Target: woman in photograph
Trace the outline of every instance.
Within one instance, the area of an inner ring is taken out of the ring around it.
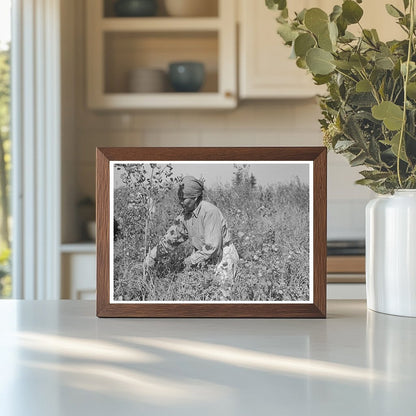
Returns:
[[[239,257],[230,235],[226,221],[221,211],[214,205],[202,199],[204,187],[201,181],[192,176],[185,176],[180,184],[178,192],[179,201],[183,209],[182,213],[178,216],[158,243],[147,255],[144,264],[148,268],[153,268],[159,258],[165,256],[182,243],[189,240],[193,248],[192,254],[184,260],[185,268],[189,270],[203,267],[210,264],[215,265],[215,273],[220,283],[222,300],[229,300],[231,288],[236,274]]]

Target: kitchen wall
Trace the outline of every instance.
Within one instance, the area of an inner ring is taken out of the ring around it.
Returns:
[[[63,185],[65,190],[63,197],[63,218],[74,216],[76,201],[85,196],[93,196],[95,191],[95,147],[102,146],[306,146],[321,145],[321,135],[318,122],[319,108],[315,100],[291,100],[243,101],[236,110],[228,111],[171,111],[103,112],[90,111],[86,108],[85,67],[85,29],[83,0],[75,0],[73,4],[65,6],[66,21],[76,23],[63,28],[63,74]],[[328,160],[328,237],[337,239],[344,238],[359,238],[364,236],[364,206],[373,194],[364,187],[354,185],[359,169],[352,169],[342,157],[330,153]],[[63,226],[63,241],[77,240],[77,232],[68,220]]]

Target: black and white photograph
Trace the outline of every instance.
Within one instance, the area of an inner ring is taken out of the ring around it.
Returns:
[[[110,166],[110,303],[177,302],[311,303],[313,299],[313,235],[312,190],[313,164],[308,161],[264,161],[213,162],[147,161],[111,161]]]

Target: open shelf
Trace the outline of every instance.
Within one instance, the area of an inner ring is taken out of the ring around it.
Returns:
[[[111,18],[103,19],[101,25],[102,30],[107,32],[114,31],[135,31],[139,32],[156,31],[160,32],[173,31],[209,31],[218,30],[220,27],[220,19],[212,17],[204,18],[188,18],[156,17],[154,18]]]
[[[185,19],[193,19],[196,17],[218,17],[219,15],[219,0],[204,0],[203,9],[202,11],[199,7],[196,8],[202,12],[194,17],[185,17]],[[103,18],[107,19],[117,17],[115,11],[115,5],[117,0],[101,0],[103,6],[102,13]],[[175,17],[169,15],[169,7],[167,7],[164,0],[157,0],[157,12],[155,17],[142,17],[139,19],[152,19],[160,17],[175,18]],[[122,19],[127,20],[134,19],[133,17],[119,17]]]
[[[228,0],[212,0],[218,11],[215,16],[191,17],[168,17],[162,8],[156,17],[114,17],[113,8],[113,1],[90,0],[86,3],[87,11],[87,97],[88,107],[92,109],[166,109],[170,108],[195,109],[220,109],[235,108],[237,104],[237,96],[235,3]],[[165,87],[156,89],[146,88],[139,91],[158,91],[153,93],[137,93],[138,89],[129,88],[129,75],[132,71],[144,68],[162,70],[167,75],[170,63],[185,61],[201,62],[205,69],[205,80],[199,92],[185,93],[176,93],[167,81]]]
[[[167,80],[169,64],[178,61],[197,61],[203,63],[205,68],[205,80],[200,92],[176,94],[175,99],[187,99],[186,96],[204,93],[218,93],[218,41],[216,32],[193,33],[183,32],[144,33],[128,32],[113,32],[105,34],[104,46],[105,62],[105,79],[104,94],[131,94],[128,85],[129,71],[140,68],[163,69]],[[165,91],[156,93],[155,95],[175,92],[167,81]]]

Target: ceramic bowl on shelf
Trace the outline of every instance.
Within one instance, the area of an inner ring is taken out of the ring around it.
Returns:
[[[218,15],[218,4],[217,0],[164,0],[166,11],[169,16],[176,17],[209,17]]]
[[[165,71],[160,69],[148,68],[137,68],[130,71],[128,77],[128,91],[131,93],[161,93],[167,91],[167,75]]]
[[[116,16],[123,17],[146,17],[155,16],[157,11],[157,0],[118,0],[114,5],[114,9]]]
[[[186,61],[180,62],[173,62],[169,64],[169,78],[172,88],[177,92],[196,92],[200,90],[204,82],[205,78],[205,69],[204,64],[200,62]]]

